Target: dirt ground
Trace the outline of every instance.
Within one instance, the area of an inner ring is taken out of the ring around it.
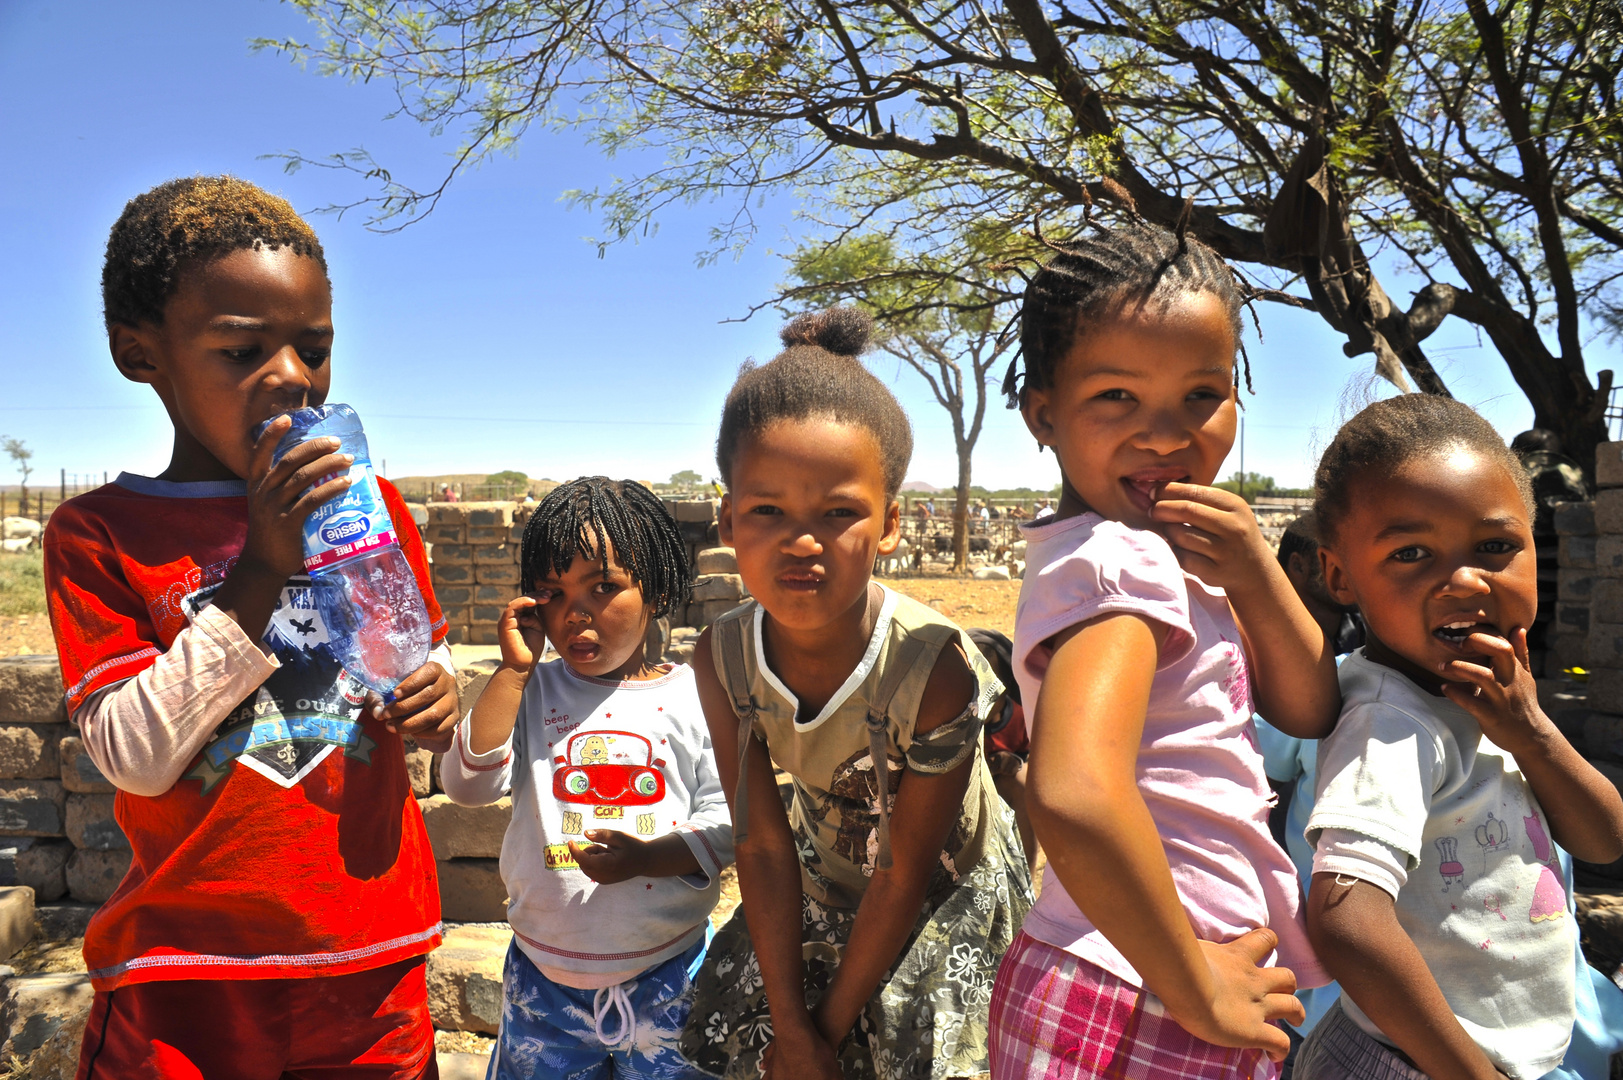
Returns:
[[[896,577],[883,579],[887,586],[914,599],[927,604],[966,628],[981,627],[998,630],[1012,637],[1014,626],[1015,612],[1021,581],[987,581],[942,577]]]
[[[0,656],[9,656],[38,653],[55,654],[55,647],[48,617],[43,614],[28,615],[0,615]]]

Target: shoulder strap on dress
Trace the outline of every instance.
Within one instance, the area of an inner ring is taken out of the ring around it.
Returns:
[[[886,750],[888,715],[891,702],[905,679],[922,654],[927,644],[922,638],[908,633],[894,656],[890,658],[885,674],[874,697],[870,701],[866,721],[869,737],[870,759],[875,779],[879,815],[877,869],[886,871],[892,867],[889,821],[889,804],[888,757]]]
[[[758,709],[750,690],[745,661],[744,632],[745,616],[716,620],[711,626],[720,677],[729,695],[733,709],[739,721],[738,736],[739,765],[733,804],[734,845],[741,843],[748,837],[747,761]]]

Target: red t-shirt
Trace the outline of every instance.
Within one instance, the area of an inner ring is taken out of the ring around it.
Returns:
[[[89,923],[83,952],[97,990],[156,980],[325,976],[366,970],[430,951],[439,944],[440,910],[434,858],[406,771],[401,739],[360,709],[364,692],[325,647],[326,633],[302,575],[289,579],[263,640],[282,666],[232,712],[170,790],[154,798],[118,791],[114,812],[133,849],[133,863],[121,885]],[[152,664],[223,581],[241,550],[248,526],[242,482],[170,483],[124,473],[116,482],[70,500],[53,512],[44,538],[47,593],[71,713],[94,691],[133,677]],[[391,484],[379,484],[424,598],[437,644],[447,631],[431,588],[424,548],[402,498]]]

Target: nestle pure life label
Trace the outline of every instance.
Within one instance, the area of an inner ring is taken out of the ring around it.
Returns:
[[[324,503],[307,518],[304,527],[305,570],[311,572],[328,569],[351,558],[366,554],[396,541],[391,520],[370,463],[361,459],[354,462],[348,472],[351,485],[345,493]]]

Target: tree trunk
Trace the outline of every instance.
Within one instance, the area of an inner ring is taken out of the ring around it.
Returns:
[[[953,517],[953,527],[954,573],[965,573],[968,569],[968,532],[971,474],[971,459],[972,447],[960,441],[957,447],[958,467],[957,496]]]

